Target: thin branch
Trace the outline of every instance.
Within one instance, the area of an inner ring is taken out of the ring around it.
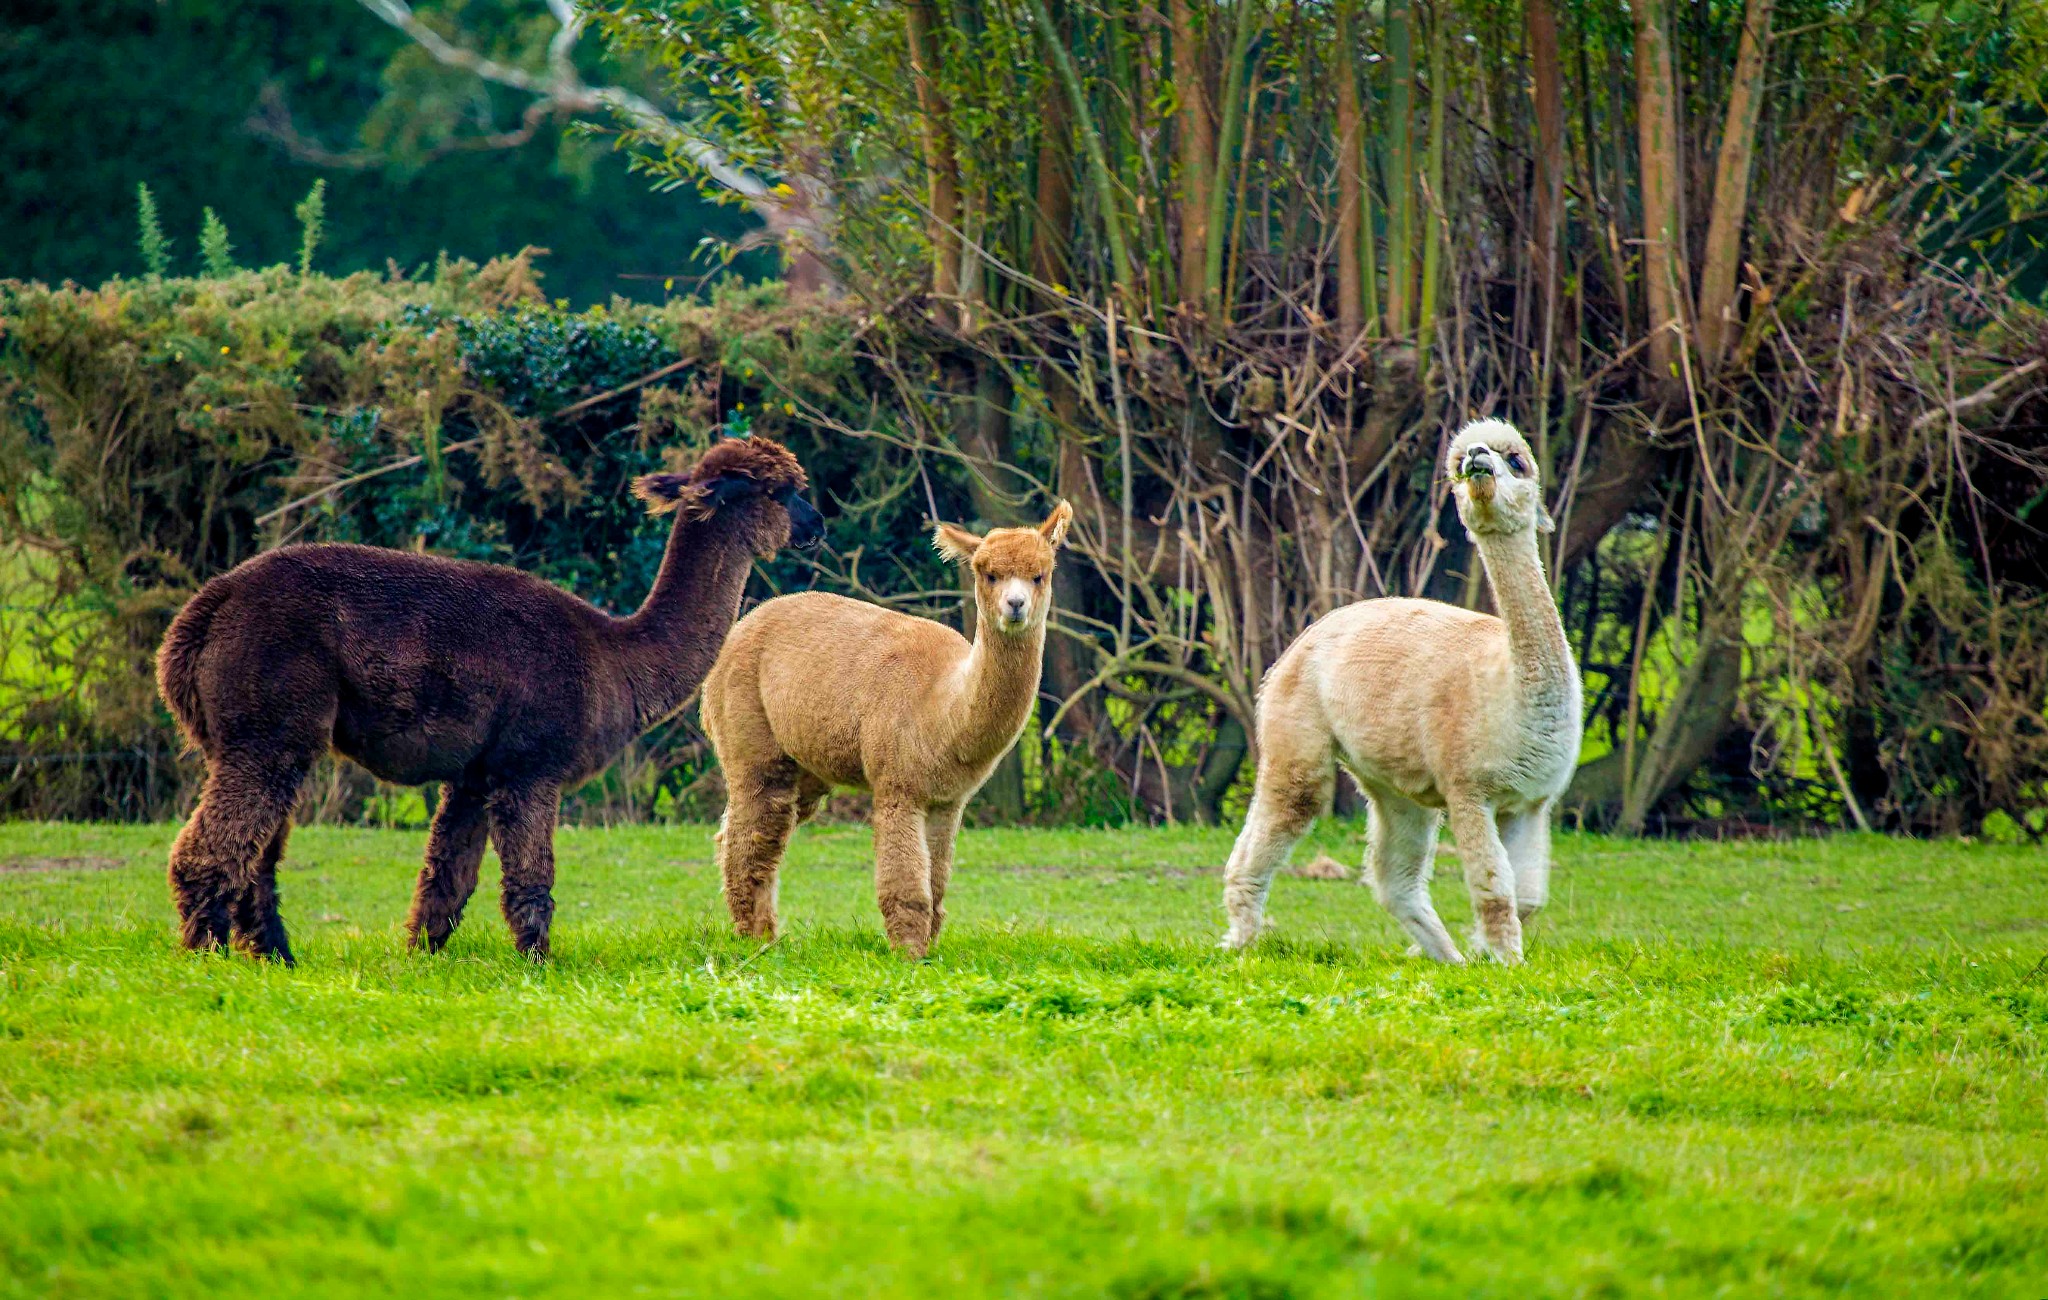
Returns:
[[[585,16],[567,0],[546,0],[561,29],[550,41],[548,56],[550,75],[545,78],[448,41],[402,0],[358,0],[364,8],[411,39],[439,64],[471,73],[487,81],[536,96],[563,113],[584,114],[603,108],[623,117],[640,130],[674,147],[719,184],[745,199],[768,220],[770,208],[785,225],[788,217],[769,184],[734,164],[722,149],[685,127],[644,97],[618,86],[593,87],[585,83],[574,67],[573,49],[584,28]]]

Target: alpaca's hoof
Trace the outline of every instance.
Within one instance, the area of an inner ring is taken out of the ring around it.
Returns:
[[[1472,942],[1473,951],[1483,960],[1506,966],[1515,966],[1523,964],[1523,955],[1519,945],[1507,945],[1490,943],[1481,936],[1474,935]]]
[[[261,963],[274,962],[288,968],[294,967],[297,962],[287,946],[278,946],[268,947],[253,943],[236,943],[236,949],[255,961]]]
[[[1269,919],[1262,918],[1252,926],[1248,927],[1233,923],[1219,942],[1219,948],[1228,951],[1238,951],[1246,949],[1256,943],[1260,937],[1276,929],[1275,923]]]
[[[1404,954],[1412,958],[1421,958],[1449,965],[1467,965],[1466,957],[1453,946],[1442,952],[1433,952],[1418,942],[1409,944]]]
[[[452,931],[438,934],[428,929],[416,929],[408,933],[407,942],[408,950],[417,952],[423,951],[432,955],[443,950],[452,935]]]
[[[913,904],[891,903],[883,907],[884,931],[890,944],[911,960],[921,960],[929,949],[933,936],[932,912],[929,903],[920,901]]]

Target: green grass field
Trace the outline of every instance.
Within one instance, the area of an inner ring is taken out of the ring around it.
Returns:
[[[1561,838],[1552,907],[1533,926],[1525,968],[1437,968],[1403,957],[1395,928],[1358,884],[1284,877],[1275,887],[1276,940],[1251,956],[1217,952],[1224,832],[969,832],[944,935],[928,963],[906,964],[881,945],[862,829],[802,832],[783,883],[784,940],[762,950],[725,932],[706,828],[563,832],[553,964],[519,962],[495,912],[493,868],[447,954],[409,955],[399,932],[422,835],[307,829],[293,838],[283,882],[298,970],[178,952],[161,870],[172,827],[0,826],[0,1293],[25,1296],[234,1294],[1375,1296],[2048,1295],[2048,872],[2038,850],[1850,840],[1718,847]],[[1438,904],[1459,931],[1469,910],[1447,857]],[[1355,862],[1357,827],[1328,826],[1315,843]]]

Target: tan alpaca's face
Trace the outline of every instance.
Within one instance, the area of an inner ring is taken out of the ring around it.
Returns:
[[[1062,500],[1048,518],[1036,527],[997,529],[982,537],[943,522],[935,527],[934,546],[945,558],[970,565],[980,617],[1005,634],[1022,634],[1041,627],[1049,613],[1056,551],[1063,543],[1072,515],[1071,507]]]
[[[1551,531],[1555,527],[1547,511],[1535,456],[1518,431],[1504,421],[1484,420],[1468,424],[1453,440],[1446,459],[1459,515],[1470,533],[1496,535]]]

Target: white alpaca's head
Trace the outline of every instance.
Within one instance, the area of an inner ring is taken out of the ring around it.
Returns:
[[[1057,549],[1063,544],[1073,514],[1071,506],[1063,499],[1048,518],[1038,526],[997,529],[982,537],[950,524],[938,523],[934,530],[934,547],[948,560],[972,567],[976,599],[982,620],[1006,634],[1021,634],[1042,626],[1051,606],[1051,577]]]
[[[1446,458],[1458,512],[1469,533],[1476,535],[1501,535],[1552,531],[1555,526],[1546,508],[1536,459],[1521,434],[1512,425],[1500,420],[1479,420],[1466,425],[1452,441]]]

